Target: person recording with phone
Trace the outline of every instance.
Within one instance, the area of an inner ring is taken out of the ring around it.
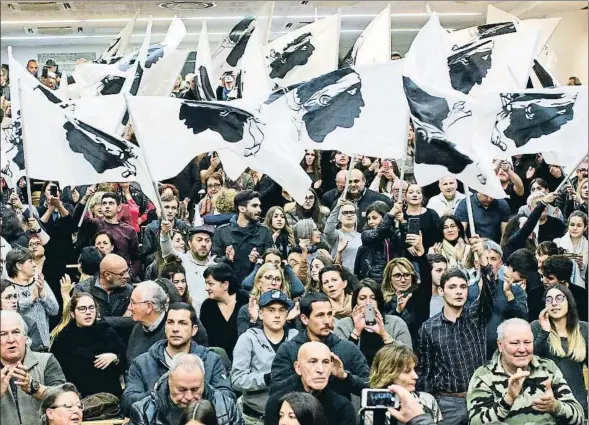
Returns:
[[[574,261],[575,271],[571,283],[587,289],[587,273],[589,257],[589,243],[587,237],[588,218],[586,214],[580,211],[575,211],[568,217],[568,230],[561,238],[553,239],[557,246],[566,250],[570,258]]]
[[[352,317],[347,317],[338,321],[334,330],[334,334],[358,345],[367,360],[368,364],[372,364],[375,355],[379,349],[386,345],[397,343],[404,344],[410,348],[412,347],[411,337],[407,325],[400,317],[391,315],[383,315],[384,309],[384,298],[379,284],[371,279],[363,279],[352,295]]]
[[[434,244],[441,242],[441,235],[439,230],[442,226],[439,215],[433,210],[429,208],[423,207],[423,197],[422,188],[416,184],[410,184],[407,189],[406,200],[407,205],[404,214],[403,221],[408,221],[408,232],[414,234],[419,234],[420,230],[423,237],[423,246],[426,254]],[[410,228],[415,225],[418,228]]]
[[[395,392],[389,390],[390,385],[398,386],[408,392],[412,400],[416,400],[424,413],[431,419],[432,423],[440,423],[443,418],[436,399],[429,393],[416,391],[418,376],[415,370],[418,360],[411,347],[403,344],[394,343],[385,346],[377,352],[371,367],[370,376],[370,388],[362,391],[368,395],[363,395],[360,424],[365,425],[392,425],[397,423],[392,416],[387,415],[387,403],[370,403],[368,393],[372,392],[382,394],[379,398],[387,399],[388,394],[391,404],[399,404],[401,409],[405,409],[409,402],[401,399]]]

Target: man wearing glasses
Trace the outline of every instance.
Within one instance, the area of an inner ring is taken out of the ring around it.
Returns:
[[[52,354],[35,352],[29,349],[26,344],[27,336],[26,324],[21,316],[14,311],[2,310],[0,314],[0,408],[3,424],[38,425],[41,404],[47,388],[65,383],[65,377],[58,362]]]
[[[121,320],[127,310],[133,289],[132,285],[128,283],[130,278],[128,265],[124,258],[116,254],[110,254],[106,255],[101,261],[99,274],[81,282],[74,288],[74,294],[80,292],[87,292],[95,297],[100,316],[104,319],[120,333],[122,327],[128,326],[128,321]]]

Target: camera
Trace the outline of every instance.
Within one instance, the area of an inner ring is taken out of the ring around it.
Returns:
[[[382,410],[390,408],[399,408],[399,400],[397,395],[385,389],[362,389],[361,405],[363,409],[370,410]]]

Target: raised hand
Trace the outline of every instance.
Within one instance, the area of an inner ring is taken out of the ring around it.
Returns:
[[[530,375],[530,371],[525,371],[520,368],[518,368],[516,373],[511,376],[508,381],[508,388],[505,397],[506,402],[510,405],[512,405],[517,397],[520,395],[524,380]]]
[[[225,253],[227,260],[232,262],[234,261],[235,251],[232,245],[230,245],[226,247],[226,251]]]
[[[551,331],[551,327],[547,308],[544,308],[539,315],[539,323],[544,331],[549,332]]]
[[[365,322],[364,310],[364,306],[356,305],[353,310],[352,312],[352,316],[354,327],[355,333],[358,337],[364,329],[366,325]]]
[[[396,310],[398,314],[400,314],[404,311],[406,307],[408,302],[412,296],[412,293],[405,295],[400,292],[397,295],[397,305]]]

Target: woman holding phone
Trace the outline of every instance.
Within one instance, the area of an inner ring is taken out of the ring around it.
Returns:
[[[575,264],[575,273],[571,283],[586,288],[586,277],[589,252],[589,244],[586,236],[588,221],[587,215],[580,211],[575,211],[569,216],[568,223],[568,229],[564,236],[553,240],[557,246],[566,250]]]
[[[404,212],[404,219],[407,223],[407,233],[418,235],[420,230],[423,238],[422,244],[426,252],[435,244],[441,241],[440,230],[442,226],[439,215],[432,209],[427,208],[423,206],[423,197],[422,188],[416,184],[410,184],[408,187],[406,197],[407,206]]]
[[[368,363],[371,364],[377,351],[385,345],[397,342],[412,347],[411,337],[407,325],[400,317],[391,315],[383,315],[384,309],[384,297],[381,289],[377,282],[371,279],[363,279],[352,295],[352,317],[345,317],[338,321],[334,330],[334,334],[359,346]]]

